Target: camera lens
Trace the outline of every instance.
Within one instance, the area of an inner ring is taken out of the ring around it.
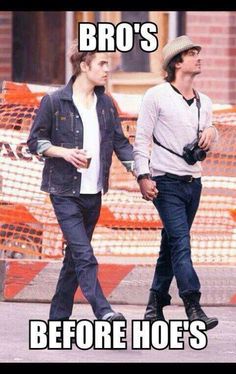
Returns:
[[[194,156],[197,161],[203,161],[206,157],[206,152],[203,150],[199,148],[200,149],[196,149],[194,153]]]

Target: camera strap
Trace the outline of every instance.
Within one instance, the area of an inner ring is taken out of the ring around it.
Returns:
[[[153,141],[156,145],[160,146],[168,151],[173,154],[181,158],[183,158],[183,156],[166,147],[164,146],[158,141],[157,140],[153,134]]]
[[[196,104],[198,111],[198,124],[197,133],[197,137],[199,140],[200,126],[200,113],[201,103],[199,95],[197,91],[193,89],[194,95],[195,93],[196,100]],[[153,142],[157,145],[165,149],[171,153],[181,158],[183,158],[183,156],[164,146],[155,138],[154,133],[153,136]]]
[[[198,111],[198,121],[197,136],[199,140],[200,126],[200,113],[201,103],[199,95],[197,91],[193,89],[194,95],[195,93],[196,100],[196,104]]]

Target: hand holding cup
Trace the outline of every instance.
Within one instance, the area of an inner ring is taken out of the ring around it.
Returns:
[[[77,169],[78,172],[82,172],[83,170],[80,169],[88,169],[90,165],[92,157],[91,153],[85,149],[84,149],[82,150],[86,159],[86,163],[85,166],[81,167]]]

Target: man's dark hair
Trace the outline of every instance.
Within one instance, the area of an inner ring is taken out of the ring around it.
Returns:
[[[169,82],[173,82],[175,79],[175,75],[176,71],[175,64],[179,62],[183,62],[182,55],[182,53],[180,53],[175,56],[171,60],[167,66],[166,70],[167,74],[167,76],[165,78],[166,81]]]
[[[172,82],[175,80],[176,70],[175,64],[179,62],[183,62],[183,55],[184,57],[187,53],[188,55],[188,51],[193,50],[197,50],[197,51],[199,55],[200,49],[196,47],[192,47],[194,48],[191,48],[178,54],[175,56],[173,58],[168,64],[166,69],[167,75],[165,78],[166,81],[171,83]]]
[[[84,61],[88,65],[90,65],[92,60],[93,60],[97,51],[86,52],[82,52],[78,50],[78,40],[76,39],[73,41],[68,53],[68,56],[72,65],[73,75],[78,76],[81,72],[80,63]]]

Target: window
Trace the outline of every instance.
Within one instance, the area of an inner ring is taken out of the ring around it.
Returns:
[[[180,36],[185,34],[186,32],[186,12],[180,11],[178,13],[177,31],[177,36]]]
[[[131,52],[121,53],[121,70],[127,72],[150,72],[149,53],[144,52],[140,49],[139,42],[140,36],[135,33],[134,43],[134,47]],[[136,22],[144,23],[149,21],[149,12],[142,12],[125,11],[121,12],[121,22],[128,22],[132,24]]]
[[[21,12],[17,11],[13,13],[13,80],[19,82],[24,82],[44,84],[65,84],[65,12],[49,12],[33,11]]]

